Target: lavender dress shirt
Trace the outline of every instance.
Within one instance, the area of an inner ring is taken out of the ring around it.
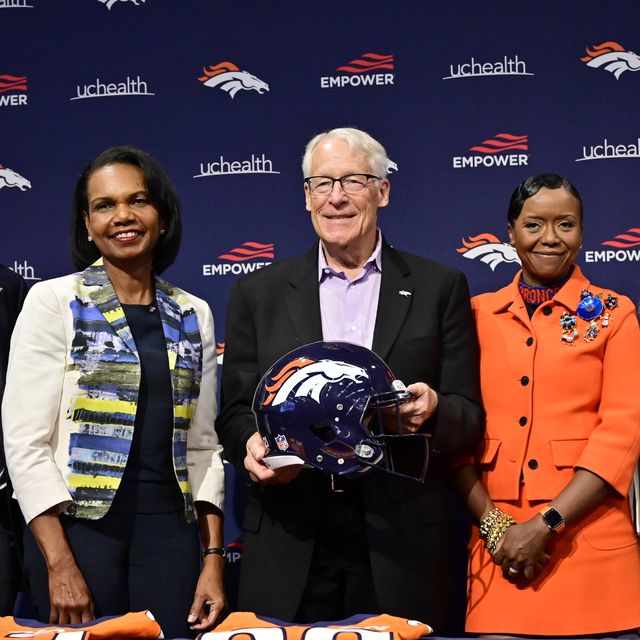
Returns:
[[[319,289],[323,341],[340,341],[353,343],[371,349],[373,340],[381,280],[381,258],[382,236],[378,229],[376,246],[372,254],[363,267],[362,274],[350,281],[346,274],[331,267],[327,263],[321,243],[319,243],[318,264]]]

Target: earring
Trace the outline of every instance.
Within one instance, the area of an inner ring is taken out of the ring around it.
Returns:
[[[161,229],[160,232],[161,236],[162,235],[165,233],[165,229]]]
[[[92,242],[92,238],[89,234],[87,237],[87,240],[90,242]]]

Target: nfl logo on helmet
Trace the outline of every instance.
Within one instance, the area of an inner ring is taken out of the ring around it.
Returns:
[[[276,434],[275,439],[278,449],[282,451],[286,451],[289,447],[289,445],[286,436],[282,435],[277,435]]]

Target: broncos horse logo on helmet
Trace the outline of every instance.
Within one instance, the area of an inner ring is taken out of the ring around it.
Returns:
[[[428,437],[424,434],[403,433],[398,411],[399,405],[413,398],[380,358],[368,349],[355,344],[339,342],[316,342],[298,348],[281,358],[265,373],[256,390],[253,405],[259,431],[268,450],[263,462],[273,468],[290,464],[305,464],[329,473],[346,476],[364,473],[376,468],[398,475],[424,481],[428,459]],[[405,470],[394,450],[407,443],[411,443],[413,451],[418,452],[419,464]],[[386,431],[383,425],[392,422],[393,433]]]
[[[326,360],[318,362],[305,358],[292,361],[280,371],[273,376],[274,383],[264,388],[272,394],[265,399],[264,404],[275,406],[285,402],[291,393],[297,397],[303,396],[311,398],[320,404],[320,395],[326,385],[348,379],[354,381],[366,379],[367,375],[365,370],[346,363]]]

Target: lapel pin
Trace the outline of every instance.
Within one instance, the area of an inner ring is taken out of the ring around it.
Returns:
[[[413,294],[409,291],[405,290],[400,290],[398,291],[399,295],[400,295],[404,297],[409,297]]]

